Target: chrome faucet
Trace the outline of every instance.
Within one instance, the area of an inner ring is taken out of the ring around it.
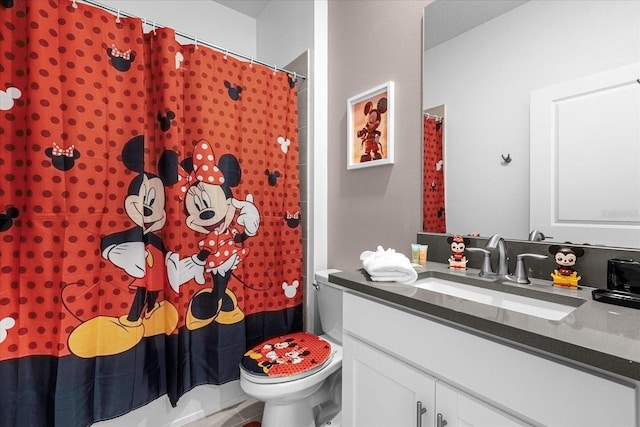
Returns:
[[[498,266],[495,275],[499,277],[505,277],[509,275],[507,254],[505,240],[499,235],[494,233],[490,238],[485,247],[492,250],[498,248],[499,256]]]
[[[521,284],[527,284],[531,283],[528,277],[527,270],[525,266],[524,259],[527,258],[542,259],[546,259],[549,257],[546,255],[531,253],[524,253],[517,255],[516,260],[517,258],[515,274],[511,275],[507,275],[506,278],[509,281]]]
[[[466,250],[470,252],[479,252],[483,253],[483,261],[479,275],[481,277],[491,277],[495,276],[491,263],[490,256],[491,252],[488,249],[472,247],[467,247]]]

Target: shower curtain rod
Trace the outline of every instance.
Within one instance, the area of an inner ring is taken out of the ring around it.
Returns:
[[[439,121],[442,121],[444,117],[433,114],[425,112],[422,114],[428,118],[433,118]]]
[[[295,76],[306,81],[306,76],[300,75],[282,68],[278,68],[275,64],[268,64],[249,56],[220,47],[174,29],[175,34],[182,37],[194,41],[196,45],[203,45],[209,47],[226,55],[231,55],[271,68],[275,71],[281,71]],[[77,2],[85,3],[99,8],[114,14],[118,17],[124,17],[142,19],[145,24],[152,26],[154,29],[166,27],[151,21],[125,12],[119,9],[108,6],[92,0],[70,0],[75,8]]]

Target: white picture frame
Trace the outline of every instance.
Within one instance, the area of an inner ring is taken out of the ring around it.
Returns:
[[[391,80],[352,97],[347,100],[347,169],[357,169],[375,166],[393,164],[394,160],[394,84]]]

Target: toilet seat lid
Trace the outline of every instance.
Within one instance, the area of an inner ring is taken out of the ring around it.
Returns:
[[[244,354],[240,366],[244,371],[257,379],[288,380],[296,379],[310,375],[319,370],[329,363],[333,354],[331,344],[327,341],[315,335],[305,332],[297,332],[270,339],[254,347]]]

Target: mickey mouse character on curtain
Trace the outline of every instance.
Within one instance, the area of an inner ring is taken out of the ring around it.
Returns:
[[[165,289],[166,273],[163,261],[167,251],[158,233],[164,227],[167,217],[165,206],[166,197],[164,187],[175,184],[178,180],[177,167],[177,153],[168,150],[163,152],[158,164],[158,175],[144,170],[144,136],[136,136],[127,142],[122,151],[122,160],[126,168],[138,174],[130,183],[124,205],[128,217],[136,226],[105,236],[101,242],[102,257],[124,271],[133,278],[129,285],[135,292],[128,314],[119,316],[99,315],[86,321],[73,330],[68,339],[69,348],[75,355],[85,358],[118,354],[132,348],[144,338],[164,333],[169,336],[178,324],[178,311],[167,299],[159,300],[160,293]]]
[[[191,330],[199,329],[215,321],[220,324],[234,324],[244,319],[244,314],[238,305],[236,295],[226,287],[231,275],[248,251],[242,244],[247,239],[257,234],[261,218],[250,193],[244,201],[234,198],[231,189],[239,184],[241,179],[241,171],[237,158],[231,154],[223,154],[217,162],[211,146],[206,140],[196,142],[193,157],[182,161],[183,173],[179,176],[183,184],[185,221],[187,227],[203,235],[203,239],[199,243],[199,252],[180,261],[178,253],[169,253],[166,258],[170,284],[177,293],[180,286],[194,279],[200,286],[206,283],[204,271],[211,273],[213,286],[201,290],[195,294],[189,304],[186,320],[186,327]],[[234,221],[243,228],[243,232],[231,226]]]

